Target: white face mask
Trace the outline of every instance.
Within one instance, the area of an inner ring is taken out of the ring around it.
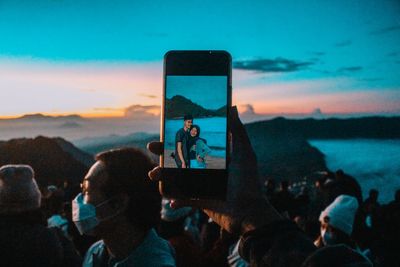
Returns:
[[[336,239],[332,234],[331,232],[327,232],[325,228],[324,230],[321,230],[321,234],[322,240],[325,246],[330,245],[335,245],[336,243]]]
[[[72,219],[77,228],[81,235],[85,234],[89,234],[102,220],[108,219],[115,216],[115,215],[100,220],[96,215],[96,208],[104,204],[110,200],[105,201],[95,206],[91,204],[85,203],[84,204],[82,192],[81,194],[80,192],[72,202]]]

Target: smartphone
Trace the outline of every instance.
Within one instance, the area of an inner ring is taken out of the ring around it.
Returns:
[[[225,199],[226,195],[230,152],[228,142],[229,116],[231,104],[231,84],[232,62],[230,54],[225,51],[168,51],[164,57],[164,84],[161,123],[161,133],[160,138],[164,145],[164,150],[159,162],[162,168],[162,180],[160,184],[160,190],[163,196],[170,198],[183,199]]]

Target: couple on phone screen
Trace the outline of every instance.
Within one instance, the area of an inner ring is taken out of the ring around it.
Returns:
[[[175,161],[178,168],[206,168],[206,164],[205,157],[212,151],[207,145],[207,141],[200,137],[200,127],[197,125],[193,125],[193,117],[190,115],[185,115],[183,128],[179,129],[176,134],[175,139]]]

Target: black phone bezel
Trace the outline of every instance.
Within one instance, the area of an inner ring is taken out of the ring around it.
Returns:
[[[167,76],[177,75],[182,76],[227,76],[227,127],[226,132],[228,135],[229,123],[229,117],[232,98],[232,61],[231,56],[228,52],[219,50],[203,50],[181,51],[174,50],[166,53],[164,57],[163,92],[161,115],[161,131],[160,140],[164,143],[165,133],[165,112],[166,82]],[[160,158],[160,163],[162,175],[162,179],[160,185],[160,190],[163,196],[170,198],[183,199],[219,199],[224,200],[226,197],[228,174],[228,168],[230,160],[229,141],[227,135],[226,142],[226,169],[194,169],[164,168],[164,154]]]

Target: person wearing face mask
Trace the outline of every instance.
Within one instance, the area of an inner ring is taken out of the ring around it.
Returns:
[[[355,245],[351,238],[355,216],[358,208],[358,204],[357,199],[351,196],[347,195],[340,195],[327,207],[321,213],[319,218],[321,225],[321,234],[319,238],[316,243],[317,247],[320,247],[328,245],[334,245],[339,243],[343,243],[352,247],[356,246]]]
[[[352,234],[355,217],[359,206],[356,198],[348,195],[340,195],[324,210],[321,213],[319,218],[321,225],[321,233],[319,238],[315,242],[316,247],[334,246],[345,246],[364,256],[369,252],[363,253],[351,237]]]
[[[72,202],[74,223],[81,234],[94,235],[102,239],[90,247],[85,256],[83,266],[163,266],[168,267],[175,266],[174,251],[167,241],[158,236],[154,228],[158,224],[160,217],[160,206],[161,200],[156,183],[149,181],[146,174],[154,167],[153,162],[142,151],[132,148],[125,148],[103,152],[96,156],[96,162],[90,169],[82,183],[82,191]]]

